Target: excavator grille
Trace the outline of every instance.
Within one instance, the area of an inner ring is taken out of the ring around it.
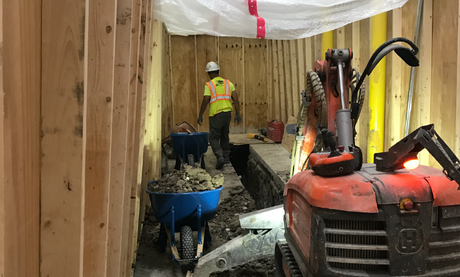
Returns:
[[[325,225],[326,245],[326,259],[330,267],[335,268],[354,270],[379,271],[388,271],[389,261],[388,256],[387,235],[385,229],[385,221],[379,221],[335,220],[328,219],[324,219]]]

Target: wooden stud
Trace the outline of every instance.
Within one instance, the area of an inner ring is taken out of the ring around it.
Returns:
[[[336,40],[337,48],[340,49],[346,48],[345,35],[345,27],[341,27],[336,30]]]
[[[199,111],[203,97],[205,85],[209,80],[210,82],[209,76],[205,70],[206,64],[211,61],[215,61],[219,64],[218,58],[218,54],[217,37],[201,35],[196,36],[195,50],[196,56],[195,68],[196,74],[196,86],[195,93],[197,100],[197,110]],[[200,132],[209,132],[209,106],[203,115],[203,122],[201,126],[198,126],[194,121],[192,124],[197,127]]]
[[[284,67],[285,79],[285,90],[287,106],[287,117],[283,122],[287,122],[287,118],[290,116],[293,116],[293,84],[291,80],[292,80],[293,75],[291,71],[291,61],[290,52],[289,41],[285,40],[283,42]]]
[[[283,41],[278,39],[277,43],[278,53],[277,52],[278,58],[278,74],[279,94],[281,109],[280,107],[281,113],[281,117],[277,120],[281,120],[283,122],[287,122],[287,117],[288,119],[287,113],[288,113],[286,101],[286,95],[287,93],[285,85],[285,73],[284,64],[283,45]]]
[[[291,82],[292,92],[292,101],[293,103],[291,115],[293,116],[297,116],[300,104],[299,97],[300,93],[299,86],[299,77],[300,79],[298,65],[303,58],[300,54],[297,47],[297,41],[295,40],[290,40],[289,43],[290,62],[291,68],[292,84]]]
[[[267,84],[268,98],[267,96],[268,107],[266,115],[266,121],[272,120],[271,119],[269,119],[274,117],[273,95],[273,79],[274,81],[273,72],[273,66],[272,49],[272,45],[271,41],[267,41],[267,66],[266,70],[267,74]]]
[[[445,142],[451,148],[455,148],[455,132],[453,127],[456,126],[457,116],[456,108],[457,74],[457,67],[458,39],[457,35],[458,29],[458,1],[445,1],[442,5],[437,2],[433,7],[433,29],[432,62],[431,89],[433,93],[431,95],[431,120],[435,125],[435,129]],[[431,157],[430,162],[430,166],[440,167],[438,163]]]
[[[3,39],[1,59],[3,78],[1,96],[3,98],[1,107],[2,127],[0,134],[1,154],[0,182],[4,200],[0,205],[4,205],[4,234],[2,247],[4,261],[2,263],[4,268],[2,273],[5,277],[14,276],[39,276],[40,216],[40,107],[41,81],[41,15],[42,5],[41,1],[30,2],[25,0],[16,1],[2,1],[2,18]]]
[[[459,158],[460,154],[460,75],[459,77],[460,71],[460,22],[458,19],[460,16],[460,5],[459,3],[457,10],[457,49],[457,79],[456,100],[456,114],[455,118],[456,122],[455,141],[455,145],[452,146],[453,151]]]
[[[85,205],[84,212],[85,224],[84,229],[83,276],[107,276],[105,260],[107,256],[108,232],[108,204],[110,192],[109,181],[111,138],[112,126],[114,66],[114,51],[116,27],[115,8],[117,3],[113,0],[102,0],[97,2],[90,1],[87,7],[86,26],[86,32],[88,37],[85,76],[85,92],[84,103],[87,108],[83,118],[86,134],[83,142],[85,146],[84,159],[85,185]]]
[[[306,65],[305,74],[309,70],[313,68],[314,58],[313,59],[314,47],[314,39],[311,37],[304,39],[305,51],[305,67]],[[305,80],[305,88],[306,86],[306,78]]]
[[[125,200],[130,201],[124,196],[129,194],[131,188],[125,182],[127,152],[123,150],[128,148],[128,132],[130,73],[131,43],[131,30],[132,8],[133,0],[127,1],[118,1],[117,5],[116,20],[117,24],[115,30],[115,63],[114,72],[112,126],[116,132],[112,132],[110,162],[110,175],[109,177],[110,183],[109,212],[108,225],[108,245],[106,262],[107,272],[107,276],[115,276],[119,275],[123,267],[121,263],[122,255],[127,250],[122,244],[123,226],[127,224],[123,222],[125,210]]]
[[[416,112],[414,115],[414,121],[417,122],[417,126],[423,126],[431,123],[431,92],[432,83],[431,75],[432,67],[433,23],[432,14],[433,16],[433,0],[425,0],[423,10],[422,26],[420,40],[420,51],[419,56],[420,62],[420,66],[417,83],[416,84],[417,89],[414,91],[414,95],[417,99],[417,106],[414,106]],[[424,165],[429,165],[430,154],[425,150],[419,153],[419,157],[420,163]],[[457,111],[459,110],[457,106]]]
[[[131,199],[132,189],[137,187],[137,173],[139,164],[137,162],[136,153],[139,154],[139,144],[135,142],[137,130],[135,130],[137,116],[138,78],[138,67],[140,38],[141,20],[141,0],[134,0],[132,3],[131,14],[132,12],[131,25],[131,45],[129,65],[129,79],[128,122],[126,157],[125,166],[126,170],[125,177],[125,183],[126,185],[124,199],[123,225],[122,236],[122,246],[121,261],[120,276],[127,276],[131,274],[132,240],[133,234],[130,234],[134,228],[133,224],[134,218],[131,218]]]
[[[195,57],[194,40],[194,36],[183,37],[185,36],[171,36],[172,84],[171,91],[174,96],[175,102],[173,102],[173,111],[175,120],[174,124],[179,124],[184,121],[186,121],[196,126],[197,112],[196,108],[198,104],[197,102],[196,89]]]
[[[386,99],[387,99],[385,116],[387,124],[385,135],[384,149],[388,149],[392,145],[400,140],[403,135],[404,118],[401,117],[402,113],[401,109],[402,105],[402,60],[393,53],[388,56],[387,77],[387,85]],[[391,17],[389,16],[389,22],[392,22],[392,28],[387,28],[391,30],[391,37],[402,37],[402,8],[392,10]]]
[[[43,1],[42,18],[42,88],[41,103],[42,133],[41,146],[43,155],[41,159],[41,202],[40,247],[41,263],[40,268],[42,276],[82,276],[82,265],[81,246],[83,242],[83,201],[84,191],[83,187],[82,154],[84,150],[83,139],[84,98],[86,93],[84,88],[85,28],[85,3],[81,1],[62,0],[64,1]]]
[[[370,19],[364,19],[359,22],[353,27],[359,28],[359,30],[354,30],[353,35],[353,43],[355,50],[355,52],[357,48],[359,52],[358,58],[359,58],[358,64],[359,64],[358,70],[362,73],[370,57]],[[357,141],[357,145],[362,149],[364,162],[367,162],[367,150],[369,127],[369,82],[363,82],[366,86],[365,100],[363,106],[357,125],[357,130],[358,134],[356,137]],[[356,67],[356,64],[353,65]]]
[[[298,84],[297,97],[296,102],[297,100],[297,108],[300,107],[301,103],[301,99],[300,94],[306,87],[306,71],[309,69],[306,63],[306,54],[307,50],[304,48],[306,47],[305,43],[305,39],[298,39],[297,41],[296,39],[298,58],[298,73],[299,79]],[[296,111],[295,116],[297,116],[297,112]]]
[[[135,262],[136,258],[137,241],[139,230],[139,225],[140,207],[141,203],[140,198],[140,193],[142,178],[142,167],[144,148],[143,143],[145,112],[144,97],[145,97],[143,88],[144,80],[144,55],[146,31],[147,0],[141,0],[140,5],[140,11],[138,52],[137,56],[138,58],[135,66],[137,67],[135,105],[135,109],[134,146],[134,161],[137,166],[133,169],[132,176],[132,186],[131,190],[129,232],[128,250],[129,252],[127,257],[126,272],[127,275],[131,273],[132,264]]]
[[[235,111],[232,112],[232,121],[230,127],[230,133],[234,134],[237,133],[243,133],[246,118],[244,96],[245,98],[244,75],[244,53],[243,48],[244,46],[242,38],[224,37],[220,37],[218,43],[218,54],[220,73],[222,77],[231,81],[234,85],[237,92],[240,103],[240,113],[243,118],[243,122],[238,125],[233,121],[235,115]]]
[[[280,89],[279,80],[280,76],[278,68],[279,68],[278,57],[278,44],[276,40],[272,40],[271,42],[272,46],[272,57],[273,79],[273,95],[272,99],[274,108],[274,114],[272,118],[269,118],[269,120],[278,119],[276,120],[281,120],[281,108],[280,93]]]

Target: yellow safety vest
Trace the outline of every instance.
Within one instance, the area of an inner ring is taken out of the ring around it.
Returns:
[[[209,116],[213,116],[219,112],[232,111],[231,87],[230,81],[222,78],[224,83],[224,87],[220,86],[216,86],[213,79],[205,84],[208,87],[211,94],[210,107]]]

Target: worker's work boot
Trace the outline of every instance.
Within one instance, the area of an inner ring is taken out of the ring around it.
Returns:
[[[216,169],[222,169],[224,166],[225,162],[224,158],[220,157],[222,158],[218,158],[217,161],[216,165]]]

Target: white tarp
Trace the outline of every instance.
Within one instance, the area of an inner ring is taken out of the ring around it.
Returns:
[[[154,18],[165,23],[169,32],[173,34],[184,35],[206,34],[217,36],[230,36],[251,38],[284,39],[294,39],[308,37],[338,28],[355,21],[363,19],[403,6],[408,0],[153,0],[153,6]]]

